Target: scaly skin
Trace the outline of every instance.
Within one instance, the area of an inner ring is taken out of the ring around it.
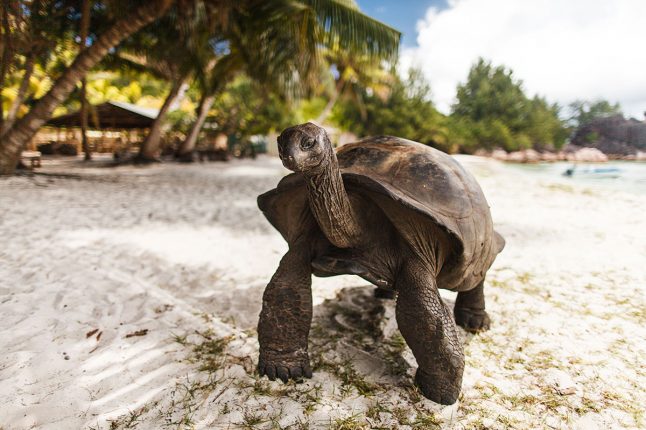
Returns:
[[[488,330],[490,326],[490,318],[485,310],[484,285],[484,279],[473,290],[458,292],[454,309],[454,313],[456,324],[462,327],[468,332],[475,333]]]
[[[464,366],[464,358],[462,346],[457,335],[457,331],[449,310],[440,297],[433,275],[426,265],[412,256],[403,266],[398,276],[396,287],[398,294],[396,309],[396,317],[399,329],[414,355],[419,365],[415,379],[424,396],[437,403],[444,404],[453,404],[459,396]]]
[[[307,240],[301,240],[284,255],[276,272],[267,286],[263,296],[263,304],[258,326],[260,353],[258,369],[261,376],[266,375],[272,380],[277,377],[286,382],[291,378],[298,379],[312,376],[308,353],[308,338],[312,317],[311,272],[311,250]]]

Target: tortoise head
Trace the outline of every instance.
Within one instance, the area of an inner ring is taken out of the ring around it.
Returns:
[[[321,173],[327,166],[334,156],[331,143],[324,129],[312,123],[306,123],[288,128],[283,131],[278,138],[278,145],[279,155],[284,166],[290,170],[308,175]]]

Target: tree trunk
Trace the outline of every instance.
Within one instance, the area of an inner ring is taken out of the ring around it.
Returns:
[[[92,157],[87,136],[88,120],[87,84],[87,79],[84,77],[81,81],[81,92],[80,96],[81,100],[80,118],[81,126],[81,138],[85,161],[90,161]],[[87,37],[89,29],[90,9],[90,0],[83,0],[82,5],[82,14],[80,28],[80,53],[86,48],[87,42]]]
[[[345,84],[345,80],[340,76],[337,82],[335,87],[335,91],[330,99],[324,109],[316,120],[316,122],[320,124],[324,122],[330,114],[340,95],[343,90]]]
[[[12,128],[5,133],[0,144],[0,175],[13,173],[21,152],[24,147],[40,128],[51,116],[54,109],[68,97],[77,82],[111,50],[124,39],[158,18],[169,8],[173,0],[157,0],[145,2],[132,13],[118,21],[94,41],[94,43],[77,56],[74,61],[55,82],[46,95],[41,98],[27,114],[14,124]]]
[[[30,79],[34,70],[35,60],[32,55],[28,55],[25,62],[25,70],[15,98],[12,103],[8,111],[7,117],[3,124],[3,129],[0,135],[1,137],[5,131],[10,129],[15,121],[19,110],[26,97],[29,87]]]
[[[8,9],[9,5],[5,0],[0,5],[2,9],[2,22],[1,26],[2,44],[2,53],[0,59],[0,95],[4,87],[7,73],[9,69],[9,64],[13,59],[14,50],[12,45],[10,25],[9,24],[9,13]],[[6,129],[4,125],[4,114],[3,105],[0,101],[0,134]]]
[[[177,157],[180,161],[189,162],[193,161],[193,153],[196,147],[197,139],[215,99],[215,95],[202,95],[198,109],[198,115],[187,137],[182,143],[177,153]]]
[[[170,108],[184,83],[185,77],[173,82],[171,89],[151,127],[149,132],[141,146],[138,154],[136,158],[136,163],[148,163],[157,161],[160,146],[161,132]]]

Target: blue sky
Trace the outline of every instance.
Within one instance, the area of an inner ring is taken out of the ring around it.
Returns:
[[[447,112],[454,101],[457,83],[465,81],[470,67],[481,57],[512,69],[516,78],[522,80],[528,96],[537,94],[565,106],[576,99],[591,100],[602,99],[620,103],[625,114],[643,120],[646,107],[646,52],[643,41],[646,0],[458,0],[356,0],[364,13],[397,29],[403,33],[400,61],[401,71],[412,65],[421,69],[431,86],[433,99],[440,111]]]
[[[368,15],[393,27],[402,32],[402,43],[404,47],[411,47],[416,46],[416,35],[415,26],[417,21],[424,18],[426,12],[429,7],[435,7],[441,9],[446,8],[447,4],[446,0],[358,0],[357,2],[361,10]]]

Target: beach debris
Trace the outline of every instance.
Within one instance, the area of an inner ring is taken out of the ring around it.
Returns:
[[[154,312],[158,314],[164,313],[164,312],[172,310],[174,307],[174,305],[170,304],[164,304],[154,308]]]
[[[576,385],[569,374],[559,369],[554,368],[548,370],[545,379],[548,384],[559,394],[564,396],[567,395],[571,395],[576,393]]]
[[[143,336],[147,335],[147,334],[149,330],[147,329],[143,329],[130,333],[126,334],[125,338],[127,338]]]
[[[94,329],[86,333],[86,338],[88,338],[95,335],[99,330],[100,329]]]

